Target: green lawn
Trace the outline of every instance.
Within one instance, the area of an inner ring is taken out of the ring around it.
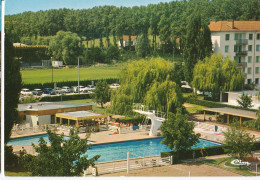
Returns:
[[[110,113],[108,113],[107,108],[103,107],[105,108],[98,107],[100,106],[93,105],[92,110],[93,108],[93,111],[97,112],[97,113],[110,115]],[[95,101],[91,99],[83,99],[81,100],[76,100],[62,101],[62,102],[77,103],[92,103]]]
[[[80,68],[80,80],[88,80],[112,78],[117,78],[119,73],[121,69],[121,65],[115,65],[113,66],[98,66],[100,67],[95,66],[87,68]],[[51,82],[52,80],[52,69],[31,69],[29,70],[21,70],[22,79],[24,84],[35,83],[40,83]],[[54,82],[67,81],[77,81],[78,79],[78,69],[76,68],[63,68],[61,69],[53,69],[53,80]]]
[[[191,107],[186,107],[186,110],[190,113],[197,113],[199,111],[203,110],[204,108],[208,108],[207,107],[199,105],[194,104],[185,103],[185,104]]]
[[[5,176],[31,176],[31,173],[29,172],[19,172],[5,171]]]

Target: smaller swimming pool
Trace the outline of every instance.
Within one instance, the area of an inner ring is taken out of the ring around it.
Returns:
[[[43,137],[43,139],[48,143],[46,144],[50,144],[50,142],[48,138],[47,134],[42,134],[44,135],[40,135],[32,136],[24,137],[12,139],[7,143],[10,145],[32,145],[32,143],[37,144],[39,144],[39,138]],[[66,136],[64,136],[64,140],[65,138],[66,140],[70,138]]]

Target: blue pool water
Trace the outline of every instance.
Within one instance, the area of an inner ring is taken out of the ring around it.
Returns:
[[[164,138],[157,138],[153,139],[148,139],[132,141],[128,141],[115,143],[102,144],[98,145],[93,145],[89,148],[87,152],[88,158],[90,158],[96,155],[101,155],[97,162],[101,162],[119,160],[126,159],[127,157],[127,152],[130,152],[130,158],[134,158],[138,156],[143,156],[141,157],[148,156],[158,155],[162,152],[172,151],[171,150],[168,146],[165,145],[160,143],[163,139]],[[13,145],[30,145],[33,143],[38,144],[39,138],[43,137],[45,141],[49,142],[47,135],[45,134],[46,135],[42,135],[27,137],[19,138],[10,140],[8,144]],[[200,138],[199,143],[191,147],[194,148],[205,147],[221,145],[221,144],[201,139]],[[70,137],[65,137],[66,140]]]
[[[133,141],[129,141],[117,143],[112,143],[100,145],[94,145],[89,148],[87,152],[87,154],[89,158],[94,156],[98,154],[101,155],[97,162],[113,161],[118,160],[127,159],[127,152],[130,152],[130,158],[135,158],[138,156],[144,157],[147,156],[159,155],[162,152],[172,151],[171,150],[168,146],[165,145],[160,143],[163,139],[164,138],[156,138],[154,139],[149,139]],[[199,143],[195,144],[197,145],[192,146],[192,148],[205,147],[221,145],[221,144],[201,139],[200,138]]]
[[[43,138],[47,143],[48,144],[50,143],[48,138],[47,134],[43,134],[43,135],[32,136],[24,137],[20,138],[12,139],[7,143],[10,145],[31,145],[32,143],[37,144],[39,143],[39,138],[42,137],[43,137]],[[70,138],[65,136],[65,137],[63,138],[68,139]]]

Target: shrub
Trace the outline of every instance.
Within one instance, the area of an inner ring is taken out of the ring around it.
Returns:
[[[179,156],[180,157],[177,157],[175,152],[174,151],[164,152],[161,153],[161,157],[164,157],[173,156],[173,162],[179,162],[180,160],[191,159],[193,158],[193,152],[194,154],[194,158],[198,158],[206,155],[207,156],[218,155],[225,154],[225,150],[223,149],[227,146],[225,145],[219,145],[221,146],[217,146],[205,147],[205,149],[203,149],[203,154],[202,156],[201,149],[201,148],[190,149],[181,153]],[[260,150],[260,141],[256,141],[258,142],[254,142],[253,145],[252,151]]]
[[[224,104],[217,102],[210,101],[197,99],[189,97],[185,97],[184,100],[186,103],[195,104],[208,107],[211,108],[229,107],[239,109],[243,109],[253,111],[257,111],[253,109],[244,108],[236,106],[235,106]]]
[[[13,153],[13,148],[14,147],[5,145],[5,170],[8,170],[18,166],[18,161],[19,157]]]
[[[73,94],[75,95],[70,95],[54,96],[48,96],[42,97],[40,101],[42,102],[47,101],[51,102],[60,101],[72,100],[85,99],[89,99],[91,98],[90,94]]]
[[[38,88],[40,89],[49,88],[53,88],[53,83],[49,82],[45,83],[42,83],[44,84],[38,83],[28,84],[24,84],[23,86],[31,90]],[[63,81],[59,82],[56,82],[56,83],[58,87],[69,86],[69,87],[73,86],[77,86],[78,85],[78,81]],[[101,79],[99,80],[103,80],[107,82],[108,84],[117,83],[119,82],[119,79],[115,78],[110,78],[106,79]],[[85,86],[92,84],[92,81],[99,81],[97,80],[81,80],[80,83],[80,85]]]

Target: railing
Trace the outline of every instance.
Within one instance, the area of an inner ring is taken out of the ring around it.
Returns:
[[[244,45],[248,44],[248,39],[238,39],[240,40],[236,40],[236,44],[239,45]]]
[[[247,66],[247,62],[240,62],[242,63],[238,63],[238,66],[242,67],[240,66],[245,67]]]
[[[127,171],[138,169],[148,168],[153,167],[163,166],[170,165],[170,157],[166,157],[162,158],[159,156],[141,157],[139,155],[138,158],[130,158],[129,161],[125,160],[114,161],[110,162],[97,163],[95,169],[91,168],[91,167],[84,172],[84,176],[90,175],[90,174],[94,175],[95,174],[100,175],[104,174],[120,172]],[[93,170],[97,172],[98,173],[93,173]],[[132,153],[130,154],[137,156],[137,155],[134,154]]]
[[[247,55],[247,51],[236,51],[235,54],[236,52],[236,56],[246,56]]]
[[[142,104],[138,103],[134,103],[133,106],[133,110],[136,110],[148,112],[155,114],[156,117],[160,118],[164,118],[166,117],[166,113],[164,112],[152,110],[148,110],[150,109],[146,106]]]

